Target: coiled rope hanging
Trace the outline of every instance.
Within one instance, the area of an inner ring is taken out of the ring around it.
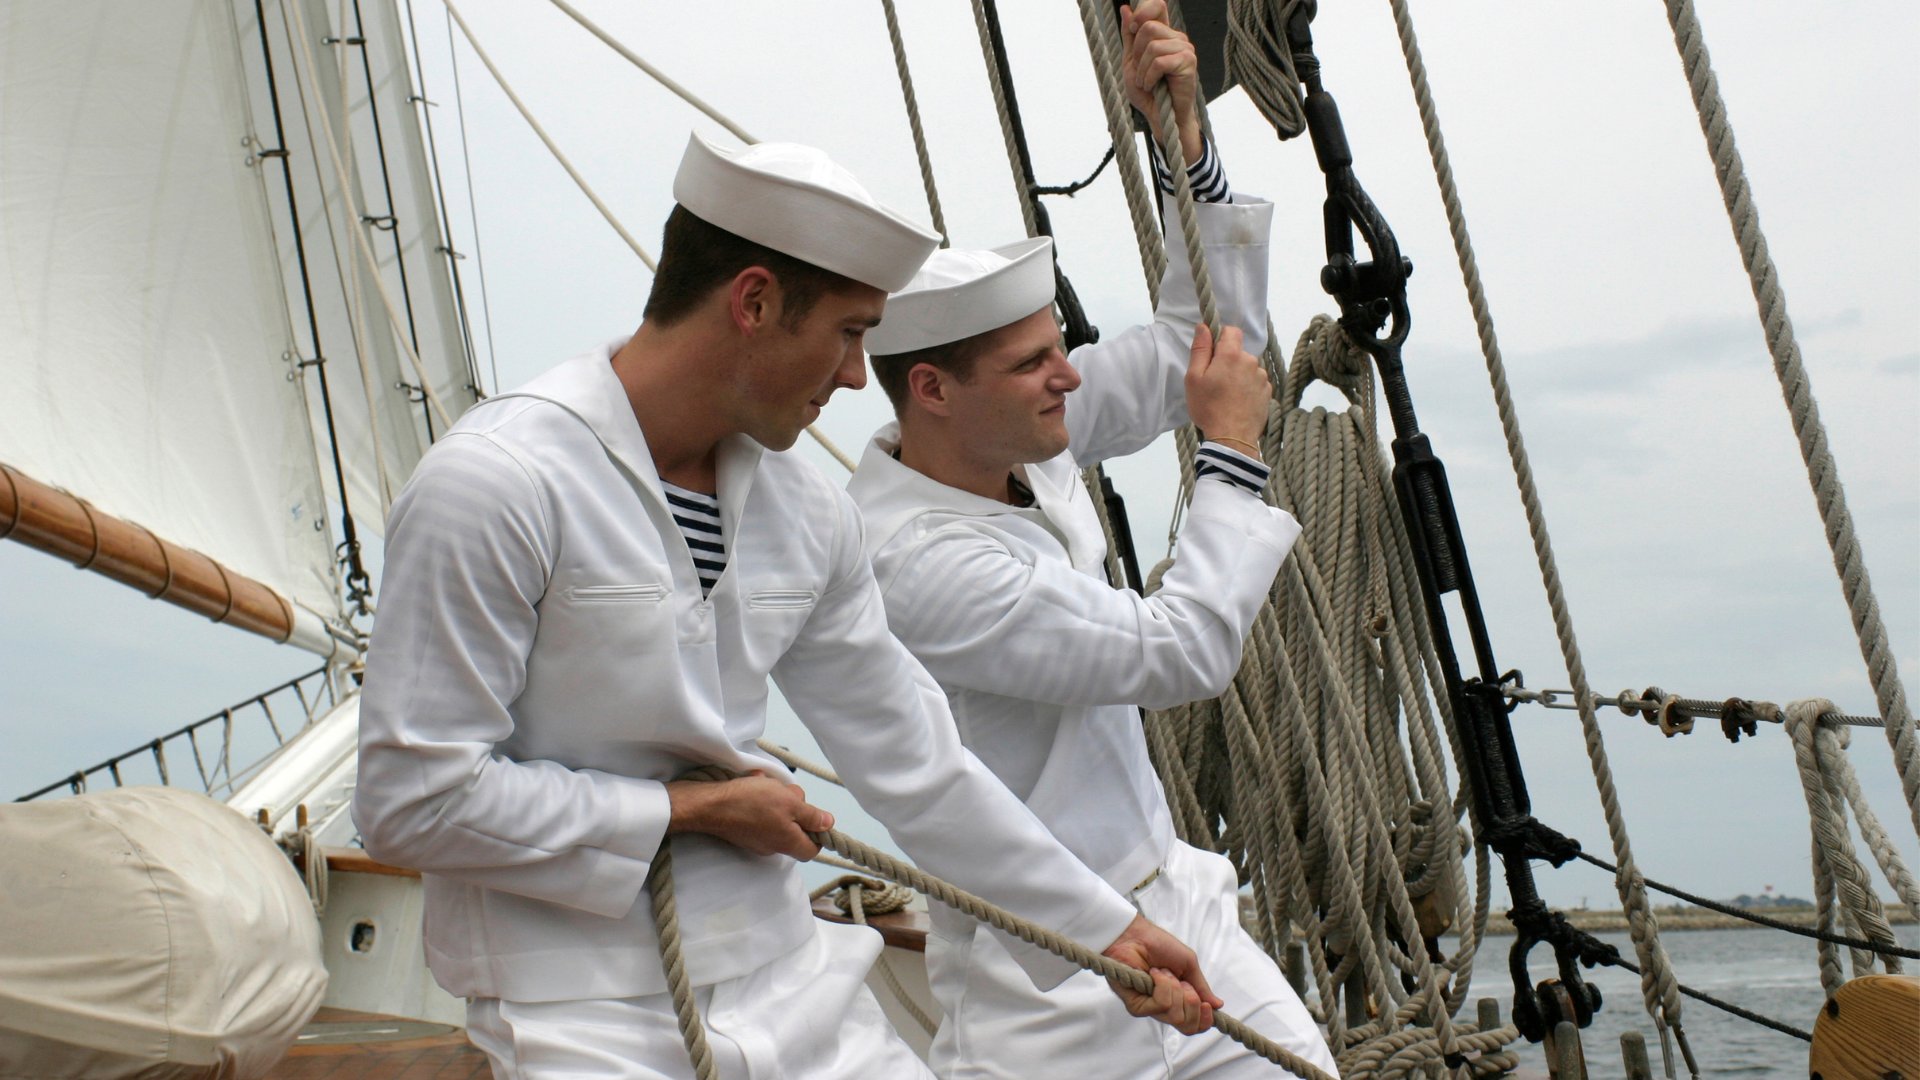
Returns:
[[[1333,1003],[1344,986],[1353,1005],[1351,1019],[1326,1009],[1343,1066],[1352,1075],[1396,1075],[1415,1061],[1496,1048],[1518,1036],[1512,1026],[1465,1041],[1448,1014],[1465,998],[1473,948],[1466,944],[1449,963],[1447,993],[1422,949],[1403,946],[1422,937],[1405,873],[1378,873],[1403,855],[1419,865],[1410,876],[1425,898],[1448,882],[1446,921],[1475,924],[1466,937],[1475,942],[1487,916],[1484,871],[1478,917],[1467,914],[1455,826],[1460,811],[1446,791],[1437,733],[1430,725],[1414,745],[1415,763],[1397,771],[1391,762],[1405,754],[1345,730],[1316,734],[1306,718],[1335,710],[1356,722],[1386,696],[1343,670],[1331,654],[1332,634],[1299,620],[1283,627],[1270,607],[1256,623],[1240,678],[1219,703],[1148,716],[1149,742],[1184,838],[1200,847],[1228,847],[1256,889],[1256,920],[1267,949],[1283,954],[1295,924],[1308,932],[1321,1002]],[[1133,140],[1118,79],[1118,36],[1099,4],[1082,0],[1082,15],[1123,177],[1138,177],[1138,164],[1125,167]],[[1310,620],[1336,627],[1307,544],[1285,566],[1275,595]],[[1396,687],[1407,699],[1423,696],[1431,652],[1418,617],[1404,621],[1416,645],[1398,661]],[[1143,200],[1128,194],[1150,292],[1155,291],[1164,257]],[[1270,427],[1266,457],[1280,462],[1275,482],[1283,488],[1290,458],[1280,455],[1281,424]],[[1189,194],[1177,205],[1193,259],[1198,247]],[[1165,154],[1177,185],[1184,171],[1176,136]],[[1365,1001],[1398,1005],[1369,1024]],[[1326,760],[1301,761],[1301,748],[1328,747]],[[1340,960],[1330,971],[1326,956],[1330,930]],[[1380,798],[1408,808],[1388,820]],[[1418,991],[1401,990],[1400,975],[1418,976]],[[1329,339],[1338,334],[1328,323],[1308,338]],[[1182,440],[1183,462],[1191,458],[1191,431]],[[1369,594],[1379,598],[1385,579],[1374,577]],[[1302,643],[1297,662],[1285,654],[1293,641]],[[1377,519],[1399,528],[1397,510]],[[1270,339],[1268,369],[1280,367]],[[1373,680],[1382,681],[1376,646]],[[1225,821],[1226,833],[1215,836],[1214,822]],[[1409,791],[1426,796],[1417,809]],[[1392,732],[1393,719],[1372,730]],[[1404,1025],[1429,1019],[1419,1030]],[[1171,131],[1167,108],[1161,127]]]

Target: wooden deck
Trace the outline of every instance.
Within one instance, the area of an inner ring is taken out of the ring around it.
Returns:
[[[299,1041],[267,1076],[267,1080],[490,1080],[492,1074],[486,1056],[468,1043],[463,1030],[445,1025],[403,1020],[378,1015],[323,1007],[303,1032]]]

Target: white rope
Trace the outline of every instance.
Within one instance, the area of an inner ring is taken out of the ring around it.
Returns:
[[[595,208],[651,272],[657,269],[655,260],[621,223],[530,111],[482,46],[452,0],[444,0],[446,8],[482,63],[516,109],[549,151]]]
[[[1887,878],[1910,911],[1920,913],[1920,891],[1867,802],[1846,754],[1851,729],[1820,724],[1819,716],[1836,708],[1829,700],[1813,699],[1793,702],[1785,707],[1785,728],[1791,738],[1809,812],[1812,843],[1811,849],[1820,927],[1826,933],[1842,932],[1886,946],[1898,945],[1867,871],[1856,854],[1846,816],[1851,806],[1862,835]],[[1836,944],[1822,939],[1818,953],[1823,988],[1830,998],[1845,980]],[[1861,949],[1851,949],[1855,976],[1871,972],[1878,960],[1890,974],[1902,971],[1898,958]]]
[[[743,142],[750,144],[760,141],[745,131],[742,127],[641,57],[564,0],[552,0],[555,6],[665,88],[721,125]]]
[[[1786,307],[1785,296],[1767,246],[1727,114],[1691,0],[1665,0],[1668,15],[1730,221],[1749,279],[1773,364],[1803,458],[1842,587],[1915,829],[1920,835],[1920,745],[1837,469]]]
[[[1436,1053],[1473,1049],[1448,1017],[1467,993],[1472,955],[1490,905],[1484,872],[1474,912],[1467,909],[1452,799],[1447,793],[1430,709],[1408,705],[1405,711],[1430,725],[1415,738],[1412,762],[1377,741],[1395,726],[1362,719],[1382,712],[1383,690],[1348,683],[1327,654],[1329,642],[1304,624],[1285,627],[1270,607],[1257,621],[1240,678],[1217,705],[1191,706],[1146,717],[1149,744],[1184,840],[1207,848],[1228,847],[1254,885],[1256,922],[1269,952],[1283,954],[1295,925],[1304,929],[1324,1015],[1346,1075],[1399,1075],[1412,1064],[1392,1055],[1407,1045],[1407,1025],[1424,1016],[1435,1021],[1411,1041]],[[1093,0],[1081,0],[1083,23],[1123,175],[1150,293],[1156,296],[1165,254],[1139,178],[1125,98],[1119,82],[1120,44],[1109,13]],[[1441,898],[1466,940],[1449,963],[1449,986],[1443,988],[1423,949],[1399,950],[1391,940],[1417,941],[1421,935],[1400,859],[1407,859],[1415,884]],[[1381,651],[1372,649],[1376,684],[1388,679],[1404,700],[1418,697],[1411,684],[1430,668],[1425,661],[1409,667],[1399,657],[1422,655],[1424,623],[1405,622],[1409,643],[1388,657],[1392,675],[1380,672]],[[1311,558],[1309,540],[1285,566],[1275,594],[1285,610],[1307,611],[1312,590],[1298,568]],[[1382,1017],[1349,1030],[1335,1003],[1343,988],[1382,1003]],[[1164,90],[1159,105],[1170,171],[1181,189],[1186,169]],[[1175,190],[1191,261],[1199,254],[1190,191]],[[1307,718],[1337,711],[1358,730],[1314,732]],[[1376,571],[1362,567],[1363,593],[1377,609],[1387,581]],[[1292,461],[1278,455],[1281,424],[1269,428],[1268,461],[1280,461],[1276,484]],[[1217,324],[1202,264],[1203,315]],[[1190,469],[1193,434],[1182,432],[1182,471]],[[1381,813],[1382,797],[1407,807],[1390,820]],[[1412,995],[1399,987],[1401,971],[1420,977]],[[1325,957],[1331,943],[1344,958],[1330,971]],[[1385,517],[1366,517],[1382,543]],[[1210,823],[1225,819],[1227,835],[1216,838]],[[1429,793],[1417,813],[1408,794]],[[1357,507],[1357,486],[1345,487],[1349,505]],[[1370,478],[1365,485],[1378,497],[1383,480]],[[1267,362],[1274,369],[1276,351],[1270,343]],[[1518,1037],[1507,1027],[1497,1043]],[[1413,581],[1409,556],[1402,581]]]

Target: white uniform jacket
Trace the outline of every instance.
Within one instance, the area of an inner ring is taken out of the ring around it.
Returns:
[[[1098,949],[1114,940],[1135,912],[1072,856],[960,744],[940,689],[889,634],[852,502],[804,460],[733,436],[719,447],[718,490],[729,562],[710,598],[703,598],[688,550],[671,516],[641,430],[609,362],[618,341],[560,365],[522,389],[472,408],[428,453],[392,510],[380,607],[365,683],[355,820],[373,857],[425,871],[428,965],[451,994],[528,1001],[637,996],[666,988],[643,881],[670,819],[664,782],[699,764],[791,775],[758,749],[771,675],[861,802],[921,866]],[[703,835],[674,838],[678,909],[687,965],[697,985],[752,971],[807,941],[811,915],[796,862],[786,856],[758,856]],[[1072,967],[1031,950],[1024,956],[1037,983],[1064,979]]]
[[[1237,669],[1245,636],[1299,528],[1292,517],[1239,487],[1216,480],[1199,481],[1179,539],[1175,562],[1152,597],[1109,586],[1104,574],[1105,537],[1077,468],[1135,451],[1187,419],[1183,381],[1199,311],[1176,225],[1170,223],[1169,259],[1155,322],[1073,352],[1084,383],[1066,399],[1070,451],[1024,470],[1036,504],[1022,509],[944,485],[895,461],[898,425],[881,429],[849,486],[867,521],[869,545],[893,630],[947,690],[964,742],[1084,861],[1118,889],[1129,890],[1161,865],[1174,833],[1163,791],[1151,766],[1136,706],[1159,709],[1219,694]],[[1224,323],[1244,327],[1250,352],[1263,346],[1270,203],[1236,197],[1233,203],[1196,207]],[[963,929],[934,913],[944,933]]]

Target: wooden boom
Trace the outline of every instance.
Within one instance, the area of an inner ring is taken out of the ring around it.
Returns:
[[[165,601],[220,622],[286,644],[294,635],[296,620],[293,604],[268,586],[230,570],[208,556],[159,538],[146,528],[95,509],[83,499],[40,482],[0,462],[0,539],[13,539],[140,590],[152,598]],[[303,640],[295,643],[316,651],[314,643]]]

